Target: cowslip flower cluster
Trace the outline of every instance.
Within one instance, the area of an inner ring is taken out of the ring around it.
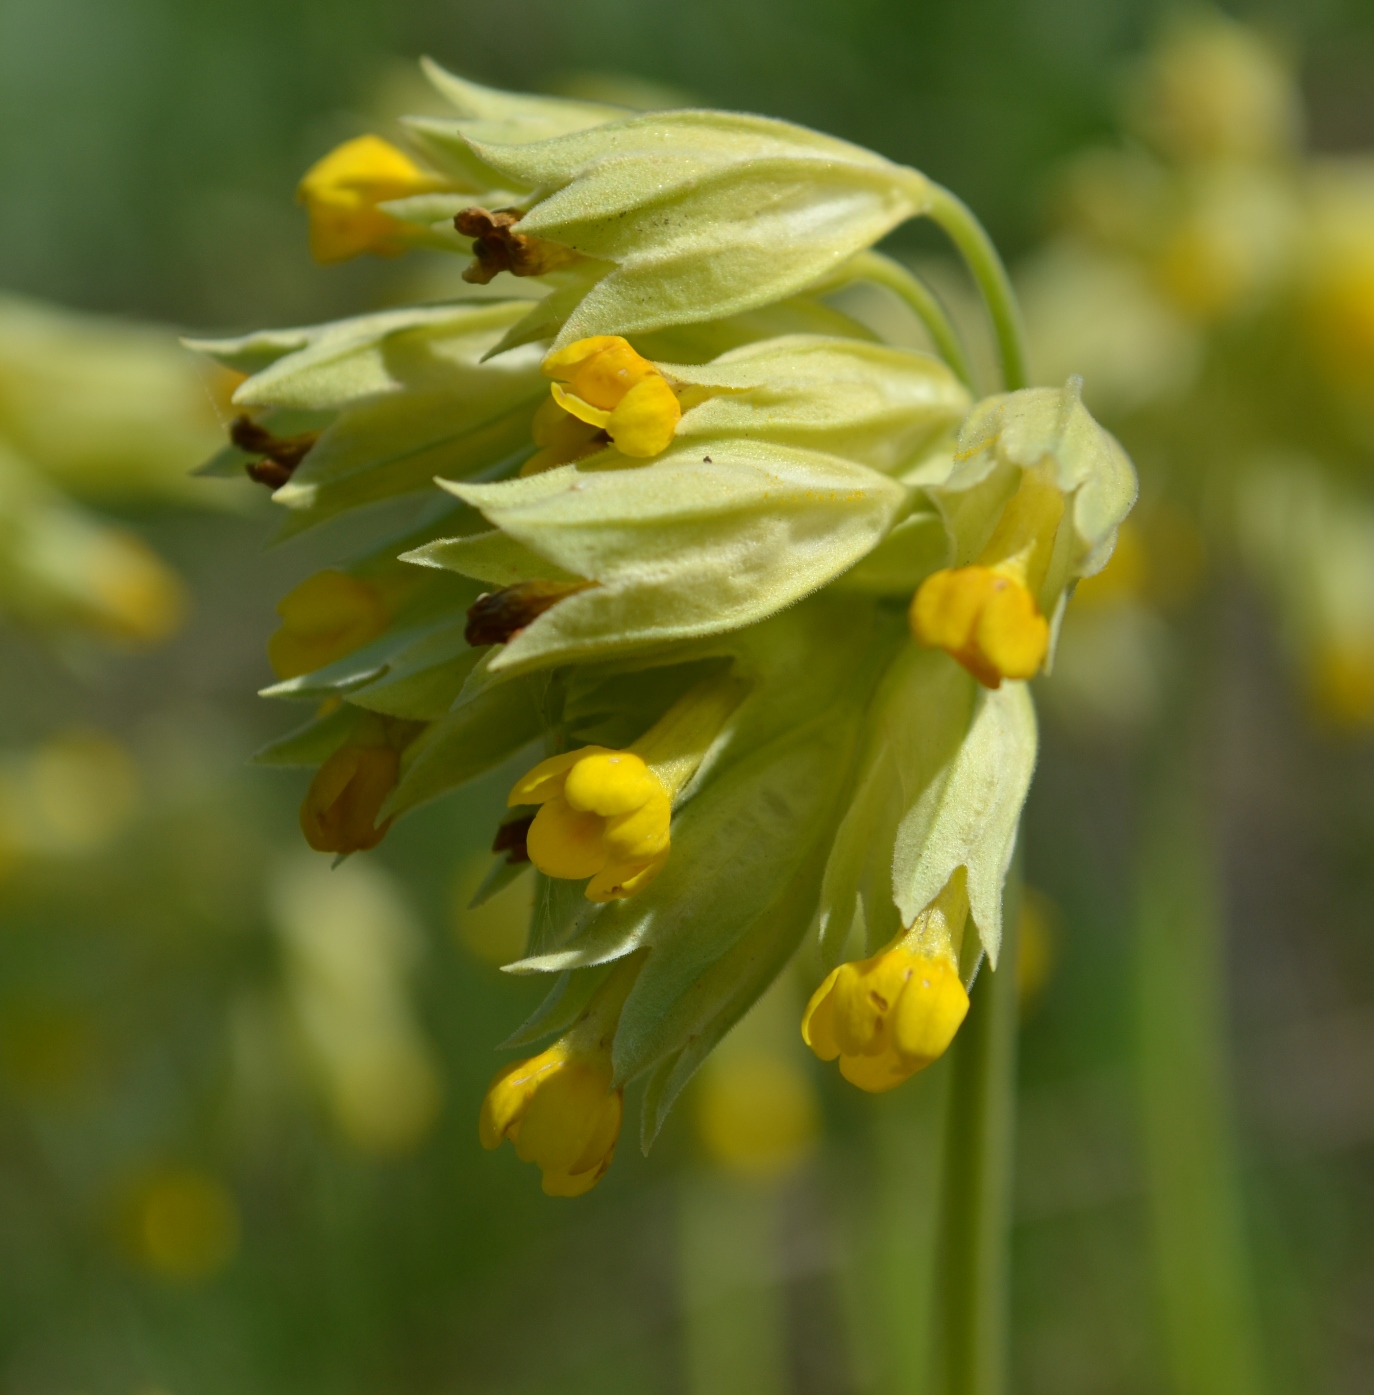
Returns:
[[[959,1027],[977,965],[999,956],[1002,891],[1036,754],[1035,718],[1025,681],[1045,665],[1074,582],[1104,565],[1135,492],[1130,462],[1084,410],[1076,383],[975,397],[954,332],[927,288],[871,246],[905,219],[972,217],[919,173],[837,140],[774,120],[707,111],[645,113],[492,92],[430,68],[457,117],[407,122],[413,176],[383,143],[354,143],[315,166],[300,192],[327,253],[426,245],[459,253],[478,295],[199,346],[242,374],[235,441],[211,466],[268,482],[290,535],[364,506],[382,505],[375,547],[303,582],[281,605],[270,696],[314,704],[315,716],[263,752],[264,761],[316,767],[301,819],[311,846],[343,855],[375,845],[404,812],[495,769],[509,773],[507,808],[491,810],[494,862],[479,899],[533,870],[536,908],[525,953],[508,971],[552,977],[547,1001],[506,1045],[553,1044],[497,1073],[481,1113],[482,1143],[512,1142],[556,1196],[586,1192],[611,1164],[629,1081],[644,1077],[642,1137],[647,1148],[688,1079],[815,930],[829,975],[806,1013],[805,1038],[864,1090],[888,1089],[942,1054]],[[863,279],[894,289],[930,330],[935,354],[889,344],[830,297]]]
[[[1374,722],[1374,572],[1367,563],[1374,541],[1369,442],[1374,398],[1374,165],[1367,154],[1315,158],[1301,150],[1301,96],[1289,66],[1263,35],[1216,12],[1200,9],[1169,24],[1137,74],[1127,115],[1128,143],[1083,154],[1061,180],[1059,232],[1026,266],[1022,280],[1035,360],[1048,376],[1092,370],[1092,400],[1141,460],[1161,462],[1144,484],[1140,538],[1150,566],[1117,589],[1111,609],[1080,607],[1065,636],[1060,695],[1124,728],[1150,718],[1149,688],[1160,689],[1170,669],[1167,618],[1202,547],[1239,560],[1271,601],[1277,629],[1318,718],[1366,731]]]

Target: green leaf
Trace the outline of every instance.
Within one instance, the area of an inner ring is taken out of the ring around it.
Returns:
[[[280,357],[240,386],[233,397],[236,405],[258,407],[339,408],[376,395],[400,392],[453,392],[468,406],[476,406],[488,392],[511,397],[507,380],[522,376],[538,383],[538,355],[508,356],[500,365],[479,369],[480,357],[530,308],[527,300],[473,300],[380,312],[303,331],[309,339],[296,350]]]

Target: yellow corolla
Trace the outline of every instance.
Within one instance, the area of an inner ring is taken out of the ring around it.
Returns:
[[[637,353],[622,336],[597,336],[580,340],[547,356],[542,366],[545,375],[555,380],[551,389],[553,399],[564,412],[597,431],[603,431],[621,453],[634,458],[649,459],[668,448],[683,410],[671,386],[657,367]]]
[[[961,938],[969,904],[962,869],[912,924],[876,955],[839,966],[824,979],[804,1010],[801,1036],[822,1061],[839,1060],[841,1074],[853,1084],[873,1094],[892,1089],[941,1056],[949,1046],[968,1012],[969,1000],[958,970],[956,947]]]
[[[522,1161],[538,1164],[543,1175],[542,1188],[547,1195],[571,1197],[586,1193],[602,1178],[613,1159],[623,1116],[623,1089],[613,1088],[609,1048],[598,1041],[582,1043],[572,1032],[532,1059],[509,1064],[497,1073],[484,1099],[479,1120],[479,1137],[484,1148],[493,1149],[509,1138]]]
[[[367,581],[333,568],[313,574],[290,592],[276,605],[283,624],[268,640],[268,658],[278,678],[284,680],[315,671],[344,656],[385,632],[391,614],[378,588]]]
[[[1046,575],[1064,507],[1064,495],[1036,471],[1026,471],[1017,493],[1011,498],[981,555],[972,565],[937,571],[925,579],[912,601],[909,618],[914,637],[921,643],[946,650],[986,687],[997,688],[1004,679],[1029,679],[1039,670],[1048,650],[1050,628],[1035,596]]]
[[[348,744],[335,751],[318,769],[300,809],[300,825],[308,844],[317,851],[345,854],[371,849],[381,842],[389,828],[391,820],[376,825],[377,814],[397,782],[399,771],[399,752],[391,745]]]
[[[414,233],[408,225],[378,209],[380,203],[445,188],[445,182],[419,168],[404,152],[375,135],[363,135],[338,146],[309,169],[298,186],[297,197],[309,213],[310,252],[316,261],[326,264],[345,261],[365,252],[394,256],[405,251]]]
[[[589,746],[546,759],[526,774],[509,794],[508,805],[541,805],[528,831],[526,846],[531,862],[548,876],[576,880],[591,878],[586,893],[589,900],[604,902],[629,896],[651,882],[667,860],[670,840],[671,804],[668,790],[638,754],[596,746]]]

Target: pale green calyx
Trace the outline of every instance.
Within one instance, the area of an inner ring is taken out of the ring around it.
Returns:
[[[446,482],[444,486],[534,555],[569,575],[599,583],[569,596],[525,627],[492,662],[492,669],[513,672],[683,640],[746,626],[779,611],[842,573],[880,541],[906,501],[902,486],[871,469],[816,452],[734,440],[712,444],[709,453],[683,442],[643,469],[587,470],[567,466],[519,481],[485,485]],[[453,555],[440,542],[408,557],[415,562],[462,567],[465,549],[461,543]]]
[[[863,149],[780,121],[751,116],[692,110],[629,117],[544,141],[515,145],[470,139],[469,146],[482,163],[514,186],[536,190],[518,226],[520,234],[556,243],[596,262],[603,273],[568,305],[555,346],[600,333],[632,333],[739,313],[798,292],[930,205],[930,186],[923,176]]]

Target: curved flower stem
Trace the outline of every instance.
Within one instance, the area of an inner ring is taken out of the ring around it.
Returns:
[[[947,1395],[1003,1395],[1007,1388],[1009,1276],[1014,1130],[1017,1015],[1016,968],[1020,894],[1020,852],[1007,881],[1002,945],[996,972],[983,967],[973,988],[971,1011],[956,1048],[947,1170],[949,1185],[944,1251],[945,1354]]]
[[[972,375],[966,353],[957,331],[941,303],[928,286],[903,265],[892,258],[873,251],[866,251],[853,258],[848,267],[855,279],[867,280],[893,291],[919,318],[929,334],[938,353],[967,388],[973,389]]]
[[[956,195],[935,184],[928,216],[942,228],[958,248],[982,294],[994,327],[1005,389],[1012,391],[1028,386],[1029,376],[1020,312],[1006,270],[989,236],[974,214]]]

